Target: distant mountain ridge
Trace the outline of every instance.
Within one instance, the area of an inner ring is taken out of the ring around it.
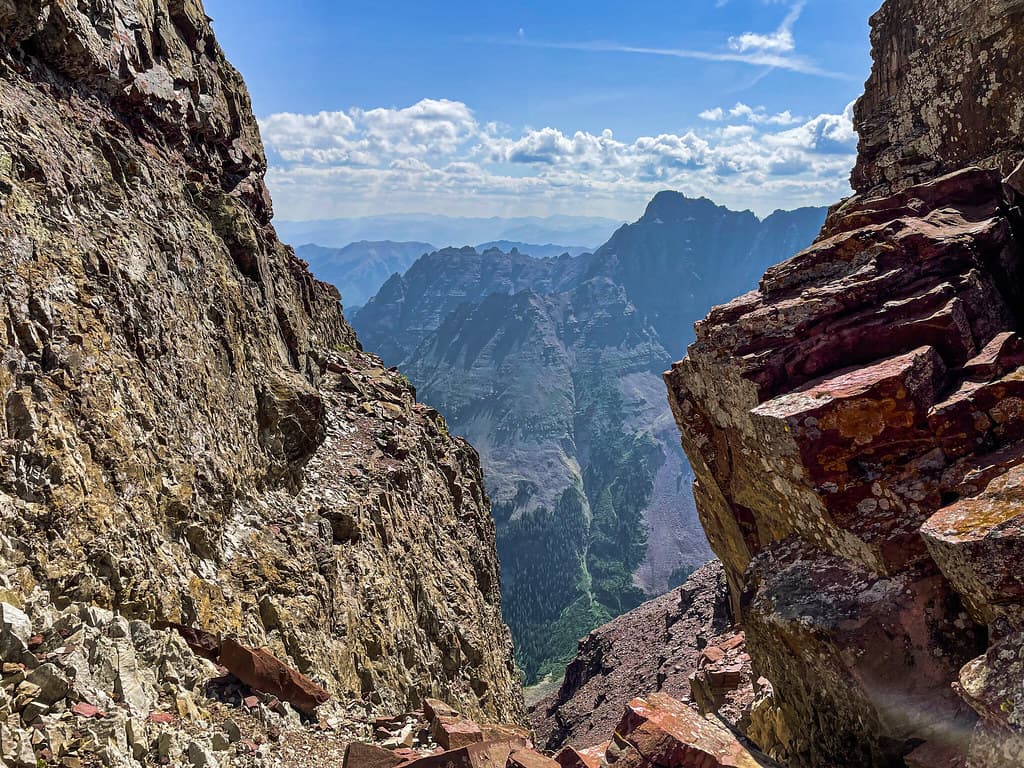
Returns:
[[[400,364],[425,400],[445,414],[453,431],[467,437],[480,453],[497,526],[506,619],[513,631],[519,661],[529,682],[560,669],[559,660],[572,653],[579,635],[667,589],[671,579],[709,559],[690,489],[692,480],[666,400],[661,375],[690,340],[689,328],[715,304],[754,287],[765,268],[812,242],[824,219],[825,209],[779,212],[765,219],[673,193],[657,194],[638,221],[621,227],[595,252],[536,259],[515,251],[448,248],[422,256],[402,275],[393,275],[352,319],[362,341],[390,364]]]
[[[315,244],[304,244],[296,248],[297,255],[309,263],[311,271],[320,279],[339,288],[346,308],[350,311],[360,308],[375,294],[391,276],[404,273],[421,256],[436,251],[435,246],[425,242],[358,241],[341,248],[330,248]],[[511,241],[495,241],[475,246],[478,251],[500,250],[505,253],[541,258],[548,258],[565,254],[578,255],[593,250],[580,246],[566,246],[550,243],[542,245]]]
[[[599,217],[571,216],[492,218],[452,217],[423,214],[396,214],[318,221],[296,221],[274,220],[275,227],[282,241],[297,244],[314,243],[325,247],[338,248],[361,241],[428,242],[440,247],[451,246],[459,247],[505,240],[514,243],[566,243],[592,250],[605,241],[623,222],[619,220]]]

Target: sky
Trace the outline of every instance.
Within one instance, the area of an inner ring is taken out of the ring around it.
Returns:
[[[355,0],[205,0],[221,45],[248,82],[267,151],[277,219],[310,220],[408,212],[468,216],[589,215],[634,220],[656,191],[671,189],[763,215],[777,209],[830,204],[849,194],[848,178],[857,150],[851,110],[870,71],[869,18],[882,0],[675,0],[556,2],[549,0],[392,0],[386,3]]]

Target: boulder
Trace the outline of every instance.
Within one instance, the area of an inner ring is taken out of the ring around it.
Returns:
[[[501,741],[497,742],[481,742],[457,749],[426,756],[404,763],[405,768],[505,768],[512,751],[511,747],[508,742]]]
[[[393,751],[370,744],[354,741],[349,744],[346,749],[342,768],[392,768],[407,761]]]
[[[32,627],[31,622],[25,613],[11,604],[5,602],[0,604],[0,658],[4,661],[20,661],[23,653],[27,650],[29,640],[32,634]]]
[[[922,527],[921,532],[936,563],[959,594],[977,622],[989,625],[1001,620],[1018,629],[1024,629],[1024,465],[1019,465],[990,482],[981,494],[961,500],[933,514]]]
[[[219,663],[243,682],[256,690],[276,696],[307,716],[312,716],[319,705],[324,703],[331,695],[307,677],[283,663],[264,649],[250,649],[229,638],[222,643]]]
[[[559,768],[560,764],[555,761],[551,758],[530,749],[521,749],[512,752],[507,763],[507,768]]]
[[[767,768],[776,764],[741,743],[733,733],[716,722],[706,718],[680,702],[663,694],[654,694],[643,699],[635,699],[629,703],[607,755],[607,764],[614,768],[647,768],[652,765],[664,768]]]
[[[433,721],[432,732],[435,741],[445,749],[455,749],[484,741],[484,733],[480,726],[470,720],[458,719],[437,718]]]

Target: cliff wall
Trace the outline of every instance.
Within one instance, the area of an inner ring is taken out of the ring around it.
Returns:
[[[774,730],[759,732],[760,746],[791,766],[1021,765],[1019,661],[1022,639],[1020,464],[1024,463],[1024,348],[1022,338],[1020,172],[1012,172],[1023,151],[1020,40],[1024,27],[1021,2],[889,0],[873,19],[874,70],[856,110],[862,150],[852,179],[858,195],[834,207],[816,244],[766,273],[756,290],[716,309],[697,328],[697,341],[666,377],[673,409],[695,472],[699,512],[713,548],[727,568],[734,617],[743,622],[754,672],[774,688]]]
[[[417,403],[407,382],[360,349],[333,288],[315,280],[270,226],[271,202],[262,178],[267,164],[242,78],[224,59],[199,0],[0,0],[0,405],[0,594],[16,606],[45,592],[53,605],[94,602],[133,619],[179,621],[269,647],[339,695],[394,709],[418,703],[429,692],[488,719],[518,720],[523,706],[507,630],[502,622],[494,532],[476,454],[465,442],[451,438],[438,414]]]

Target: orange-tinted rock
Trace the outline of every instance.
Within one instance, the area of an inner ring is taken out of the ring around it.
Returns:
[[[736,726],[747,715],[755,696],[750,658],[746,651],[744,632],[737,630],[731,630],[721,635],[710,639],[707,646],[702,650],[695,671],[689,676],[690,696],[702,714],[715,713],[732,726]]]
[[[961,595],[977,621],[991,625],[999,619],[1005,619],[1013,627],[1024,630],[1024,465],[1020,465],[993,480],[979,496],[964,499],[934,514],[921,529],[933,557],[946,577]]]
[[[587,749],[577,749],[571,746],[564,747],[555,755],[554,760],[563,768],[600,768],[607,748],[607,744]]]
[[[439,717],[433,720],[432,731],[433,738],[440,746],[446,749],[455,749],[484,741],[484,734],[481,728],[474,722],[464,719],[449,719],[445,717]]]
[[[644,699],[635,699],[628,705],[624,716],[615,734],[615,743],[608,749],[607,764],[616,768],[647,768],[654,765],[663,768],[762,768],[775,765],[772,761],[752,751],[738,741],[733,733],[717,723],[704,717],[682,703],[663,694],[654,694]]]
[[[484,724],[480,726],[482,730],[485,741],[506,741],[511,745],[513,749],[531,749],[534,747],[530,733],[527,729],[513,726]]]
[[[513,752],[510,756],[507,764],[508,768],[559,768],[559,764],[555,760],[530,749],[521,749]]]
[[[423,757],[403,764],[408,768],[505,768],[511,753],[511,748],[508,742],[484,742],[457,749]]]
[[[441,700],[433,698],[426,698],[423,702],[423,710],[424,716],[427,722],[433,723],[436,719],[444,717],[449,718],[457,718],[461,717],[459,712]]]
[[[394,768],[406,760],[395,752],[370,744],[359,742],[351,742],[346,749],[342,768]]]
[[[329,693],[310,679],[282,662],[265,650],[246,648],[230,638],[223,641],[219,663],[245,683],[256,690],[273,695],[290,704],[298,711],[311,716],[317,707],[329,699]]]

